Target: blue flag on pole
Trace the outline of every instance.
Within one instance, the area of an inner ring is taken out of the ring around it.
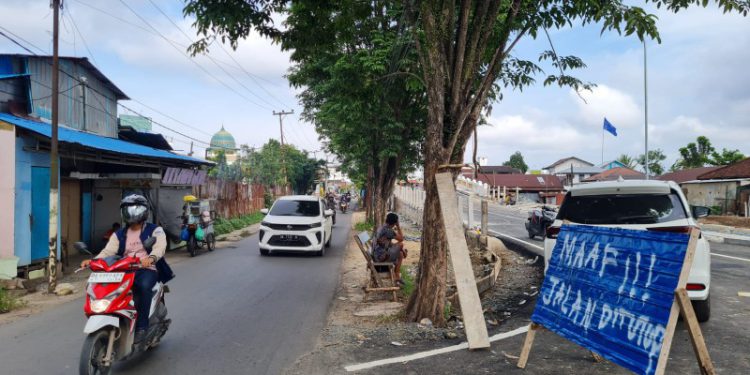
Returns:
[[[617,131],[615,127],[605,118],[604,117],[603,128],[603,129],[607,131],[612,134],[612,135],[617,136]]]

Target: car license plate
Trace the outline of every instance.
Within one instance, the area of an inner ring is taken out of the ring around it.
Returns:
[[[97,272],[91,274],[88,280],[89,283],[112,283],[121,282],[124,276],[124,272]]]
[[[286,241],[294,241],[298,240],[298,236],[296,235],[281,235],[281,240]]]

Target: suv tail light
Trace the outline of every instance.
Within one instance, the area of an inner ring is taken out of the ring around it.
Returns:
[[[696,228],[692,226],[672,226],[668,227],[656,227],[646,228],[650,231],[666,232],[681,233],[690,233],[690,229]]]
[[[560,227],[549,226],[546,230],[546,238],[552,239],[556,239],[560,230]]]
[[[696,284],[688,283],[686,286],[686,290],[691,291],[701,291],[706,289],[705,285],[701,284]]]

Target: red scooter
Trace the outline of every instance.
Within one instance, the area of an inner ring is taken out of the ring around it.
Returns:
[[[171,320],[167,318],[167,311],[164,299],[164,293],[169,292],[168,287],[158,281],[154,288],[154,294],[149,315],[149,327],[143,344],[138,347],[134,344],[135,325],[137,314],[133,299],[132,288],[136,271],[141,268],[140,260],[135,257],[122,258],[115,256],[91,261],[88,268],[93,271],[88,280],[87,297],[84,306],[84,311],[88,319],[84,329],[86,336],[80,357],[79,370],[81,375],[109,374],[115,360],[125,360],[134,354],[157,346],[169,327]],[[82,252],[87,252],[84,244],[76,242],[75,247]],[[152,237],[145,241],[144,247],[153,245]]]

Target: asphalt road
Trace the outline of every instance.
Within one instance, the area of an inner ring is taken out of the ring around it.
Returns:
[[[349,232],[351,215],[338,213],[331,246],[323,258],[304,255],[274,255],[266,258],[258,255],[257,234],[225,248],[174,264],[176,278],[169,283],[172,292],[167,295],[167,305],[172,323],[160,346],[151,352],[115,366],[115,374],[277,374],[313,347],[320,331],[324,326],[327,314],[339,277],[339,268]],[[0,327],[0,372],[4,375],[27,374],[72,374],[77,372],[85,321],[82,298],[36,315]]]

